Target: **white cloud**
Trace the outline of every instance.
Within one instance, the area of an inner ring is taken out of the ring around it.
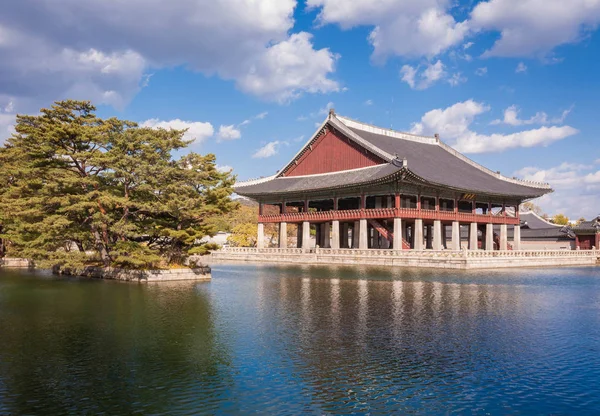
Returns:
[[[467,78],[463,76],[462,75],[459,71],[458,73],[454,73],[448,80],[448,82],[452,87],[457,86],[462,83],[465,83],[467,80]]]
[[[468,42],[463,45],[463,49],[466,50],[470,48],[474,43],[472,42]]]
[[[557,166],[545,169],[537,167],[525,167],[514,174],[528,180],[548,182],[556,191],[535,201],[540,206],[547,212],[552,214],[563,213],[573,219],[583,217],[590,218],[599,215],[600,197],[600,171],[592,165],[565,162]]]
[[[516,57],[521,56],[546,56],[555,46],[576,42],[582,39],[585,34],[596,28],[600,22],[600,2],[593,0],[492,0],[480,3],[472,10],[469,26],[474,30],[493,31],[499,31],[501,36],[484,56]]]
[[[487,67],[481,67],[476,69],[475,74],[478,76],[482,76],[486,75],[488,71]]]
[[[470,100],[466,101],[457,103],[445,109],[435,109],[428,112],[422,117],[420,122],[413,124],[411,132],[417,134],[431,135],[437,132],[443,138],[455,139],[464,135],[468,130],[473,121],[476,116],[490,110],[490,106]]]
[[[293,33],[295,0],[176,0],[166,3],[161,0],[85,0],[60,0],[58,4],[37,1],[34,8],[29,2],[9,2],[3,5],[0,17],[0,95],[12,94],[16,110],[23,112],[33,112],[57,99],[67,98],[83,98],[120,108],[127,104],[140,89],[147,85],[151,75],[148,71],[167,67],[182,66],[209,76],[216,75],[223,79],[234,81],[239,89],[262,98],[281,101],[292,99],[304,93],[328,92],[337,89],[337,83],[328,77],[333,73],[336,56],[327,49],[314,50],[309,33]]]
[[[518,114],[520,111],[516,105],[512,105],[505,110],[503,120],[497,119],[491,122],[492,125],[505,124],[515,126],[538,124],[542,125],[549,124],[562,124],[568,115],[572,111],[572,107],[562,112],[561,116],[553,118],[549,118],[545,112],[537,112],[535,115],[528,119],[519,119]]]
[[[11,114],[4,114],[0,113],[0,145],[14,133],[15,115]]]
[[[178,119],[168,121],[164,121],[157,119],[150,119],[138,124],[143,127],[181,130],[188,129],[184,136],[185,140],[192,140],[198,144],[213,136],[214,132],[214,129],[210,122],[201,122],[185,121]]]
[[[498,134],[484,135],[471,132],[464,136],[458,138],[454,146],[457,150],[468,153],[500,152],[511,148],[545,146],[576,134],[580,131],[570,126],[554,126],[548,127],[544,126],[537,129],[528,130],[510,134]]]
[[[323,116],[328,115],[330,110],[334,108],[334,103],[332,102],[328,102],[324,107],[320,108],[317,114],[317,116]],[[313,117],[315,117],[314,113],[310,115]]]
[[[364,102],[364,103],[366,106],[370,106],[373,105],[373,100],[369,99]]]
[[[240,127],[245,126],[249,124],[254,120],[260,120],[265,119],[269,112],[265,111],[254,116],[241,122],[238,126]]]
[[[238,80],[238,85],[242,91],[284,103],[299,97],[303,92],[316,93],[327,93],[341,90],[339,84],[327,76],[335,71],[335,66],[338,56],[326,48],[318,50],[314,49],[311,41],[312,35],[305,32],[291,35],[288,39],[270,47],[266,52],[253,62],[248,72],[242,75]]]
[[[234,168],[228,165],[217,165],[216,168],[218,171],[223,173],[227,172],[231,172],[233,169]]]
[[[519,62],[515,70],[515,73],[522,73],[526,72],[528,68],[527,67],[523,62]]]
[[[512,148],[523,147],[544,146],[578,133],[578,129],[568,126],[557,126],[545,127],[508,134],[494,134],[488,135],[476,133],[470,129],[475,117],[490,110],[490,106],[470,100],[457,103],[445,109],[435,109],[428,112],[423,116],[420,122],[413,124],[412,133],[430,135],[438,132],[443,139],[448,139],[453,147],[462,152],[469,153],[500,152]]]
[[[416,84],[415,80],[418,68],[413,67],[409,65],[403,65],[403,66],[400,71],[401,79],[403,81],[407,83],[410,87],[410,88],[415,89]]]
[[[217,135],[217,141],[226,141],[240,139],[241,137],[241,131],[233,125],[220,125]]]
[[[400,69],[401,80],[407,83],[412,89],[421,90],[427,89],[440,80],[448,76],[444,69],[445,65],[439,60],[434,63],[428,63],[426,67],[423,71],[419,72],[420,67],[413,67],[409,65],[405,65]],[[458,74],[459,78],[460,74]]]
[[[256,151],[252,156],[252,158],[268,158],[273,156],[277,154],[279,150],[280,145],[283,144],[278,141],[273,141],[268,143]]]
[[[338,24],[344,29],[360,26],[374,27],[369,36],[369,40],[374,48],[373,56],[374,60],[383,60],[389,55],[412,56],[424,56],[433,57],[453,46],[460,44],[468,32],[468,28],[466,22],[458,22],[447,12],[451,2],[439,0],[407,0],[403,1],[391,0],[308,0],[306,4],[310,7],[320,8],[318,20],[321,24]]]

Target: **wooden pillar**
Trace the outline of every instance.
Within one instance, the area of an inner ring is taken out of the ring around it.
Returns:
[[[258,223],[257,238],[257,248],[260,249],[264,248],[265,243],[264,236],[264,224],[262,223]]]
[[[474,199],[472,202],[472,214],[476,214],[476,202]]]
[[[303,228],[301,223],[298,223],[297,226],[297,231],[296,248],[302,248],[303,237],[302,236]]]
[[[287,248],[287,223],[285,222],[280,222],[279,225],[279,247],[282,248]]]
[[[359,248],[360,242],[360,221],[354,221],[352,235],[352,248],[355,249]]]
[[[338,199],[336,196],[334,199],[333,197],[333,202],[334,206],[333,209],[334,211],[338,211]]]
[[[395,196],[395,206],[396,216],[400,215],[399,214],[399,210],[401,206],[401,195],[398,193],[396,193]]]

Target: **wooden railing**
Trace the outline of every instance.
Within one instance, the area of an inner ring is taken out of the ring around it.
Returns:
[[[356,221],[362,219],[391,219],[396,217],[404,219],[416,219],[450,221],[458,221],[463,223],[502,224],[519,225],[519,219],[515,217],[502,215],[478,214],[450,211],[438,210],[440,211],[411,208],[377,208],[373,209],[336,210],[326,211],[304,212],[290,212],[279,214],[259,215],[259,222],[266,223],[272,223],[287,222],[291,223],[307,221],[312,222],[323,222],[335,220],[344,221]]]

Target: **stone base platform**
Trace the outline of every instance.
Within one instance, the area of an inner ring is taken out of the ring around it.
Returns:
[[[263,249],[251,248],[227,248],[211,253],[211,259],[217,261],[242,261],[267,263],[310,264],[372,265],[379,266],[437,268],[450,269],[479,269],[525,267],[593,266],[597,264],[600,255],[600,251],[559,250],[499,251],[453,251],[449,250],[437,251],[427,250],[421,251],[407,250],[314,249],[310,251],[293,248],[284,249],[270,248]]]
[[[75,270],[53,270],[54,274],[116,280],[126,281],[149,282],[166,282],[190,280],[201,281],[207,281],[211,280],[211,269],[207,266],[202,266],[195,268],[174,269],[162,270],[129,270],[114,268],[88,267],[83,269]]]

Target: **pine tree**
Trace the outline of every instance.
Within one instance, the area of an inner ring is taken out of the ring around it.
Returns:
[[[206,253],[209,248],[200,244],[199,239],[216,231],[209,225],[211,217],[225,214],[237,206],[230,198],[234,178],[230,172],[218,172],[214,155],[203,156],[191,153],[175,161],[172,152],[184,149],[190,143],[182,138],[186,131],[143,128],[132,122],[112,118],[104,120],[95,115],[95,108],[90,102],[69,100],[56,103],[36,116],[17,116],[16,132],[0,151],[0,222],[4,226],[0,238],[11,241],[10,250],[18,255],[32,259],[41,264],[74,267],[96,262],[106,267],[148,268],[183,262],[189,254]]]

